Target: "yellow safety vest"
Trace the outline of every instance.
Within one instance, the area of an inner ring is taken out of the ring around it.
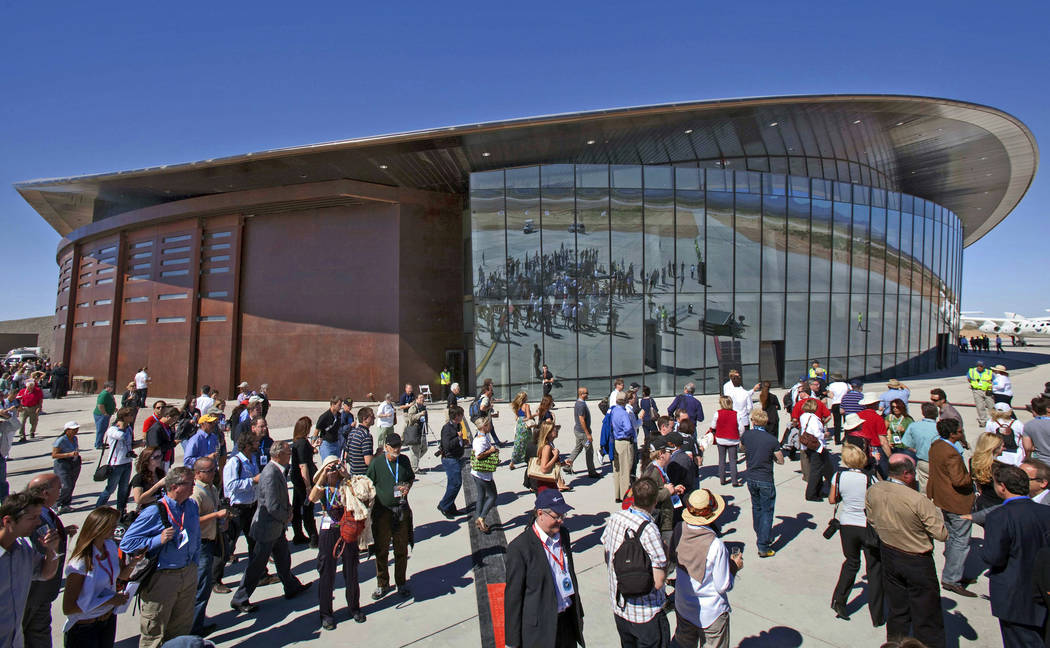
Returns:
[[[809,372],[809,378],[814,379],[826,379],[827,374],[825,369],[821,368],[817,369],[810,368],[808,374]]]
[[[444,371],[440,373],[440,385],[447,385],[451,383],[451,376],[450,372]]]
[[[993,372],[987,368],[983,372],[979,372],[976,367],[968,369],[968,376],[971,388],[976,390],[987,391],[992,388]]]

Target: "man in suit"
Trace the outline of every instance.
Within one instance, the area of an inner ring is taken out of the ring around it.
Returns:
[[[569,532],[562,526],[566,515],[572,509],[556,489],[546,489],[536,496],[534,523],[508,545],[506,556],[507,580],[504,597],[505,643],[508,648],[572,648],[585,645],[583,633],[583,612],[570,544]]]
[[[1047,615],[1047,609],[1035,596],[1033,581],[1033,567],[1037,553],[1050,543],[1050,510],[1029,499],[1029,478],[1023,470],[1015,466],[1001,465],[993,472],[994,490],[1004,500],[1003,505],[987,516],[982,557],[989,567],[991,611],[999,620],[1004,645],[1012,648],[1043,647],[1043,628]]]
[[[249,600],[265,571],[269,557],[273,556],[278,576],[283,584],[285,599],[292,599],[309,588],[292,575],[290,569],[290,552],[285,534],[285,530],[292,517],[285,472],[291,461],[291,444],[285,440],[273,443],[270,449],[270,460],[260,474],[257,486],[258,506],[252,520],[250,533],[255,542],[240,585],[232,598],[231,608],[247,614],[255,611],[259,608]]]
[[[926,494],[942,512],[944,524],[948,531],[944,552],[945,562],[940,582],[943,589],[965,597],[976,597],[976,594],[965,589],[963,575],[965,563],[970,550],[969,543],[973,524],[967,516],[973,508],[974,496],[973,481],[960,453],[954,444],[962,439],[963,435],[958,422],[953,419],[945,419],[935,423],[939,437],[930,445],[928,453],[928,477]]]

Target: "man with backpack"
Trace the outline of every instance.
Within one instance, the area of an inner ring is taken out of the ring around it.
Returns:
[[[605,559],[609,574],[609,588],[616,627],[623,646],[634,646],[638,648],[665,648],[670,642],[669,624],[663,609],[666,598],[664,591],[666,557],[659,528],[653,517],[660,486],[647,477],[635,481],[632,488],[634,503],[630,508],[615,512],[610,518],[602,535]]]
[[[197,588],[197,563],[201,540],[198,504],[190,498],[194,491],[194,474],[191,468],[177,466],[165,475],[165,494],[156,504],[143,509],[125,533],[119,546],[125,554],[145,553],[148,566],[139,586],[141,628],[139,645],[146,648],[156,648],[169,639],[189,633],[192,625]]]

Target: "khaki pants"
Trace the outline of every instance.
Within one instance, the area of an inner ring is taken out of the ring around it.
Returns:
[[[140,623],[141,629],[140,648],[156,648],[172,638],[191,633],[197,586],[197,564],[189,564],[179,569],[169,570],[158,570],[141,591]]]
[[[991,395],[985,391],[971,388],[972,393],[976,407],[978,423],[982,431],[988,419],[990,411],[994,410],[994,402]]]
[[[929,476],[929,464],[927,461],[917,460],[916,471],[916,476],[919,492],[925,494],[926,490],[926,486]]]
[[[673,643],[680,648],[695,648],[699,646],[715,648],[730,648],[730,634],[729,613],[723,613],[709,626],[705,628],[700,628],[676,612],[677,622]]]
[[[615,451],[616,455],[614,465],[615,499],[622,500],[625,496],[630,486],[630,479],[635,453],[635,445],[629,440],[615,440]]]
[[[30,407],[22,407],[20,410],[21,417],[20,436],[23,440],[25,437],[25,429],[27,421],[30,423],[30,434],[35,437],[35,432],[37,428],[39,415],[41,409],[40,405]]]

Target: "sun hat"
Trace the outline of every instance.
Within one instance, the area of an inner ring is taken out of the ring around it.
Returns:
[[[898,379],[894,378],[888,381],[888,387],[891,389],[898,389],[902,387],[902,383]]]
[[[682,514],[683,520],[692,524],[705,526],[715,521],[725,510],[725,501],[720,495],[713,493],[705,488],[698,488],[691,493],[686,504],[686,509]]]
[[[1012,410],[1011,406],[1004,402],[1000,402],[994,404],[994,409],[999,412],[1011,412]]]
[[[999,364],[992,367],[990,368],[994,371],[998,372],[1007,373],[1007,370],[1005,366],[1001,364]]]
[[[70,421],[66,423],[65,424],[63,428],[64,430],[75,429],[79,429],[79,424],[75,421]]]
[[[314,481],[314,485],[320,484],[325,472],[325,470],[329,465],[340,462],[338,455],[329,455],[324,460],[315,475]]]
[[[863,426],[864,421],[857,413],[850,413],[843,419],[843,430],[851,430]]]
[[[244,388],[249,387],[249,383],[245,381],[242,381],[238,386],[238,388]]]
[[[863,396],[858,404],[862,406],[870,405],[879,403],[881,400],[879,396],[873,392],[864,392]]]

